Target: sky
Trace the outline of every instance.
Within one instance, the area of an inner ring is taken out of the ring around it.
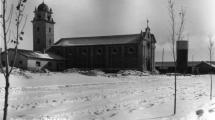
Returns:
[[[169,61],[174,60],[171,53],[170,30],[170,20],[168,10],[168,0],[45,0],[44,1],[53,11],[53,16],[55,23],[55,42],[62,38],[70,37],[93,36],[109,35],[128,34],[134,34],[138,33],[142,30],[144,31],[146,27],[146,22],[149,18],[149,24],[151,31],[155,36],[157,41],[156,46],[156,61],[161,61],[163,47],[164,49],[164,60]],[[208,39],[208,35],[214,35],[213,39],[215,42],[215,0],[176,0],[176,6],[177,8],[176,13],[179,13],[180,8],[184,8],[186,11],[185,25],[184,34],[185,38],[184,39],[189,41],[189,60],[199,61],[204,60],[209,60]],[[33,11],[43,0],[32,0],[28,0],[25,11],[25,13],[28,17],[25,29],[24,41],[20,44],[19,48],[33,50],[33,36],[32,25],[31,21],[34,15]],[[10,0],[8,4],[15,4],[16,0]]]

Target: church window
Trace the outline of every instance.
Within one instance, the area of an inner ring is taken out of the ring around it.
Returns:
[[[49,61],[48,66],[51,67],[52,65],[51,61],[50,63]]]
[[[49,26],[49,32],[51,32],[51,28]]]
[[[38,61],[36,61],[36,66],[39,67],[41,66],[41,63]]]
[[[38,26],[37,28],[37,32],[39,32],[40,28]]]
[[[58,49],[56,49],[55,52],[56,54],[60,54],[60,50]]]
[[[72,52],[69,52],[68,55],[71,56],[73,55]]]
[[[87,50],[85,49],[83,49],[81,53],[82,55],[86,55],[87,54]]]
[[[130,47],[128,50],[129,55],[130,54],[133,54],[134,52],[134,48]]]
[[[49,22],[51,17],[50,16],[47,17],[48,19]]]
[[[147,44],[148,50],[150,47],[150,43]]]
[[[57,50],[54,52],[57,54],[59,54],[59,51]]]
[[[10,64],[12,66],[14,62],[15,61],[11,61]]]
[[[97,55],[101,55],[102,53],[102,49],[97,49]]]
[[[52,40],[50,38],[49,43],[50,46],[52,44]]]
[[[70,48],[66,51],[69,51],[67,52],[69,56],[72,56],[73,54],[73,50],[74,49]]]
[[[5,66],[6,65],[4,60],[3,62],[2,60],[2,65]]]
[[[117,49],[115,48],[112,49],[112,54],[115,54],[113,55],[117,54]]]
[[[37,44],[40,44],[40,39],[38,37],[37,42]]]
[[[38,15],[38,18],[41,19],[41,15]]]
[[[19,61],[19,64],[22,65],[24,63],[21,61]]]

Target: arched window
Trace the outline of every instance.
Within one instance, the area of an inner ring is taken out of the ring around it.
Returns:
[[[50,21],[51,16],[46,17],[48,18],[48,21]]]
[[[49,45],[52,45],[52,41],[53,40],[49,39]]]
[[[51,67],[52,65],[51,61],[50,63],[49,61],[48,66]]]
[[[37,38],[37,44],[40,44],[40,40],[41,39]]]
[[[115,55],[116,55],[118,51],[117,52],[117,48],[113,48],[112,50],[112,54]]]
[[[41,15],[38,15],[38,18],[41,19]]]
[[[132,47],[131,46],[128,50],[129,55],[130,54],[133,54],[134,52],[134,48]]]
[[[37,32],[39,32],[40,28],[38,26],[37,28]]]
[[[96,54],[99,55],[103,54],[102,53],[102,49],[100,48],[98,49],[97,50]]]
[[[58,49],[56,49],[55,52],[56,54],[60,54],[60,50]]]
[[[68,50],[67,54],[68,53],[69,56],[73,56],[73,49],[72,48],[68,48],[67,52]]]
[[[19,65],[22,65],[23,63],[23,61],[19,61]]]
[[[87,50],[86,49],[82,49],[81,53],[82,55],[86,55],[87,54]]]
[[[147,47],[149,50],[150,46],[150,43],[147,43]]]
[[[6,65],[5,61],[2,61],[2,65],[5,66]]]
[[[10,61],[10,65],[13,65],[14,61],[12,61],[14,60]]]
[[[42,64],[38,61],[36,61],[36,67],[40,67],[41,65]]]

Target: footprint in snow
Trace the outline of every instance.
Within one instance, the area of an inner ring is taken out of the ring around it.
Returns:
[[[144,104],[148,101],[144,100],[142,100],[138,102],[140,103],[138,104]]]
[[[131,113],[135,110],[137,109],[135,108],[133,108],[129,110],[129,113]]]
[[[214,109],[211,109],[207,112],[212,113],[214,112]]]
[[[185,100],[187,99],[183,97],[182,99],[181,97],[181,100]]]
[[[105,110],[108,112],[111,110],[108,108]]]
[[[110,117],[114,117],[117,113],[114,113],[110,115]]]
[[[197,116],[200,117],[204,114],[204,110],[200,109],[201,110],[197,110],[196,113]]]
[[[18,115],[19,118],[21,118],[25,117],[25,115]]]
[[[96,111],[95,110],[94,115],[100,115],[104,112],[100,111]]]
[[[152,103],[153,104],[149,104],[145,107],[149,108],[155,105]]]
[[[211,113],[215,112],[215,107],[211,107],[211,108],[207,111]],[[209,106],[214,106],[215,104],[214,103]]]

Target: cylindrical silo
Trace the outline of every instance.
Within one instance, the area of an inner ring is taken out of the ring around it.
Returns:
[[[184,40],[179,40],[181,41],[177,41],[176,45],[177,53],[177,58],[176,62],[177,66],[177,72],[180,73],[187,73],[188,63],[188,41]]]

